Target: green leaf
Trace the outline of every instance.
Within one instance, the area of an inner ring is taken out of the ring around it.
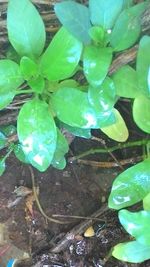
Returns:
[[[36,76],[38,71],[38,67],[36,63],[32,60],[29,58],[25,56],[21,58],[20,65],[20,69],[24,79],[27,80],[28,80]]]
[[[111,63],[112,57],[112,49],[110,48],[101,48],[90,45],[92,46],[86,46],[83,55],[83,65],[84,73],[87,79],[91,86],[96,87],[101,85],[107,74]]]
[[[88,98],[91,105],[98,112],[104,112],[109,110],[113,108],[113,107],[116,102],[116,89],[112,80],[108,77],[106,77],[106,78],[101,85],[97,87],[93,87],[89,86],[88,93]]]
[[[118,96],[128,98],[134,98],[138,96],[139,94],[138,83],[137,78],[137,74],[135,70],[131,67],[129,65],[125,65],[115,72],[112,77],[116,88],[116,92]]]
[[[63,128],[64,128],[69,132],[75,136],[76,136],[84,138],[89,139],[91,138],[91,129],[85,129],[74,127],[72,127],[64,123],[60,122],[60,126]]]
[[[15,155],[18,160],[24,163],[29,164],[30,163],[28,159],[28,157],[24,152],[22,148],[21,144],[17,143],[19,144],[17,144],[14,146],[14,150],[13,150]]]
[[[17,131],[15,126],[10,124],[11,125],[5,125],[0,127],[0,131],[6,136],[7,136],[7,137],[16,133]]]
[[[123,0],[101,0],[89,0],[89,7],[91,20],[93,25],[97,25],[101,26],[106,29],[111,29],[113,26],[118,16],[122,9],[123,4]]]
[[[0,133],[0,150],[4,148],[5,147],[7,143],[7,139],[5,135],[1,132]]]
[[[139,47],[137,57],[136,68],[137,72],[138,80],[139,87],[141,91],[141,93],[145,94],[145,95],[150,97],[150,85],[147,84],[148,80],[149,71],[150,67],[150,55],[149,51],[150,45],[150,36],[143,36],[139,44]]]
[[[0,60],[0,99],[1,97],[0,106],[0,110],[6,107],[13,99],[14,98],[16,89],[23,83],[23,79],[20,72],[19,66],[14,62],[10,60]]]
[[[62,27],[56,34],[45,52],[42,57],[40,65],[42,75],[51,81],[63,80],[64,79],[72,76],[74,71],[78,64],[81,56],[82,50],[82,44],[69,33],[66,29]]]
[[[128,8],[132,6],[133,6],[134,3],[133,0],[123,0],[123,9]]]
[[[0,160],[0,176],[3,175],[4,172],[6,168],[5,162],[3,158],[1,159]]]
[[[132,242],[121,243],[117,245],[113,248],[112,256],[113,256],[118,259],[124,261],[134,263],[139,263],[144,261],[150,259],[150,246],[144,246],[144,245],[139,243],[136,241],[130,241]]]
[[[55,4],[55,13],[58,18],[62,24],[72,35],[85,44],[91,43],[90,42],[90,37],[88,33],[90,26],[91,26],[90,21],[89,11],[87,7],[73,1],[63,1],[63,2]]]
[[[145,97],[144,95],[141,95],[135,99],[133,105],[133,117],[135,122],[141,130],[142,130],[147,133],[150,133],[150,98]]]
[[[128,233],[134,237],[135,237],[138,242],[144,245],[150,246],[150,213],[149,211],[145,211],[131,212],[127,210],[122,210],[120,211],[119,212],[119,218],[120,222]]]
[[[66,139],[63,134],[62,134],[58,128],[57,129],[57,141],[56,148],[53,159],[51,163],[55,168],[59,169],[63,169],[65,167],[63,163],[67,163],[66,162],[64,159],[64,155],[68,152],[69,148],[68,143]]]
[[[123,172],[119,175],[118,175],[113,184],[109,198],[109,207],[115,209],[119,209],[130,206],[142,200],[150,191],[150,159],[147,159],[142,162],[137,164],[134,166],[129,168]]]
[[[29,81],[28,80],[28,84],[32,89],[35,93],[41,94],[43,91],[45,87],[45,81],[43,77],[40,76],[36,78]]]
[[[116,122],[113,124],[109,126],[102,128],[101,129],[102,132],[104,133],[110,138],[118,142],[124,142],[128,139],[129,133],[126,125],[124,120],[118,110],[114,109],[115,114],[116,118]]]
[[[132,46],[137,40],[139,36],[141,31],[141,27],[140,22],[141,18],[140,18],[142,13],[143,13],[146,8],[147,4],[148,3],[144,2],[134,6],[128,9],[125,9],[120,15],[116,22],[112,32],[110,42],[115,51],[119,51],[124,50]]]
[[[7,25],[9,40],[17,52],[22,56],[26,56],[30,58],[35,58],[39,57],[43,50],[45,44],[45,40],[46,36],[45,31],[44,24],[41,17],[36,9],[32,3],[28,0],[9,0],[7,15]]]
[[[58,119],[67,124],[73,127],[88,129],[91,128],[99,128],[103,126],[103,127],[110,124],[114,122],[114,117],[111,110],[104,113],[96,112],[90,104],[88,100],[88,94],[79,90],[75,88],[68,88],[63,87],[58,90],[54,93],[53,94],[50,104],[51,104]]]
[[[150,193],[149,193],[144,197],[143,202],[143,206],[144,210],[149,211],[150,211]]]
[[[56,127],[52,116],[49,111],[48,106],[44,101],[37,99],[39,98],[34,98],[23,105],[20,111],[17,122],[17,129],[19,141],[21,143],[23,151],[27,156],[30,163],[36,168],[40,171],[45,171],[49,166],[53,158],[56,147],[56,142],[57,138]]]

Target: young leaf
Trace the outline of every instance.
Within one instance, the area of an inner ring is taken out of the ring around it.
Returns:
[[[149,51],[150,45],[150,36],[143,36],[139,44],[139,47],[137,57],[136,67],[138,79],[139,88],[140,88],[142,94],[145,94],[146,96],[150,96],[150,85],[148,85],[148,78],[150,66],[150,55]]]
[[[19,66],[14,62],[10,60],[0,60],[0,99],[1,97],[0,106],[0,110],[6,107],[13,99],[14,98],[16,89],[23,83],[23,79],[20,72]]]
[[[0,159],[0,177],[4,172],[6,167],[4,159],[2,159],[4,158]]]
[[[32,89],[35,93],[41,94],[43,91],[45,87],[45,81],[43,77],[39,76],[37,78],[33,79],[32,78],[29,82],[28,80],[28,84]]]
[[[98,112],[104,112],[108,110],[112,109],[116,101],[116,89],[112,80],[108,77],[107,77],[100,86],[97,87],[93,87],[89,86],[88,93],[88,98],[91,105]]]
[[[128,233],[134,237],[135,237],[138,242],[144,245],[150,246],[150,213],[149,211],[145,211],[131,212],[127,210],[122,210],[120,211],[119,212],[119,218],[120,222]]]
[[[38,72],[38,67],[36,63],[32,60],[29,58],[25,56],[21,58],[20,65],[20,69],[24,79],[27,80],[28,80],[36,76]]]
[[[45,31],[44,24],[41,17],[36,9],[30,0],[9,0],[7,15],[7,25],[9,40],[17,52],[22,56],[26,56],[30,58],[35,58],[39,57],[43,50],[45,44],[45,40],[46,36]]]
[[[150,211],[150,193],[149,193],[144,197],[143,202],[143,206],[144,210],[149,211]]]
[[[21,143],[23,151],[27,156],[30,163],[36,168],[40,171],[45,171],[49,166],[52,160],[56,148],[56,144],[57,136],[56,127],[52,116],[49,111],[48,106],[44,101],[37,99],[39,98],[34,98],[23,105],[20,111],[17,122],[17,129],[19,141]]]
[[[150,133],[150,98],[147,97],[143,95],[141,95],[135,99],[133,105],[133,117],[135,122],[141,130],[142,130],[147,133]]]
[[[124,50],[132,46],[137,40],[140,34],[141,28],[140,23],[140,19],[141,15],[144,11],[146,9],[147,3],[145,2],[134,6],[128,9],[125,9],[120,15],[116,22],[113,30],[111,36],[110,42],[115,51],[119,51]]]
[[[147,159],[142,162],[137,164],[134,166],[129,168],[123,172],[119,175],[118,175],[113,184],[109,198],[109,207],[117,210],[126,207],[130,206],[142,200],[150,191],[150,159]]]
[[[113,256],[118,259],[122,261],[124,261],[134,263],[139,263],[144,261],[150,259],[150,246],[143,245],[136,241],[130,241],[132,242],[121,243],[117,245],[113,248],[112,255]]]
[[[90,37],[88,33],[90,26],[91,26],[90,21],[89,11],[87,7],[73,1],[63,1],[63,2],[55,4],[55,13],[58,18],[64,27],[75,37],[80,41],[86,44],[90,43]]]
[[[73,73],[79,62],[82,51],[82,44],[75,38],[64,28],[62,27],[56,34],[45,52],[42,57],[41,60],[40,64],[41,74],[49,80],[51,81],[55,81],[62,80],[69,77],[73,75]]]
[[[83,65],[84,73],[87,79],[91,86],[96,87],[101,85],[107,74],[111,63],[112,57],[112,49],[110,48],[101,48],[90,45],[92,46],[86,46],[83,55]]]
[[[122,9],[123,4],[123,0],[101,0],[89,0],[89,7],[91,20],[93,25],[97,25],[101,26],[107,30],[112,28],[118,16]]]
[[[129,65],[125,65],[115,72],[112,77],[116,88],[116,94],[121,97],[130,98],[134,98],[138,96],[139,94],[138,83],[137,78],[137,74],[135,70],[131,67]]]
[[[124,142],[128,139],[129,133],[126,125],[124,120],[118,110],[114,109],[115,114],[116,118],[116,122],[113,124],[109,126],[102,128],[101,127],[101,131],[105,133],[108,137],[118,142]]]
[[[0,150],[4,148],[7,142],[7,139],[5,135],[1,132],[0,133]]]

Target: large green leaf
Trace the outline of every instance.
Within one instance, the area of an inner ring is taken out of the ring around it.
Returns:
[[[112,80],[108,77],[107,77],[100,86],[97,87],[93,87],[89,86],[88,93],[88,98],[90,103],[93,107],[93,108],[99,112],[104,112],[108,110],[112,109],[116,101],[116,89]]]
[[[84,43],[87,44],[90,42],[90,37],[88,33],[90,26],[91,26],[90,21],[89,11],[87,7],[73,1],[63,1],[63,2],[55,4],[55,13],[64,27],[74,36],[79,40]]]
[[[143,95],[141,95],[135,99],[133,105],[133,116],[134,120],[140,129],[147,133],[150,133],[150,99]]]
[[[122,210],[120,211],[119,212],[119,218],[120,222],[128,233],[134,237],[135,237],[138,242],[144,245],[150,246],[150,213],[149,211],[145,211],[131,212],[127,210]]]
[[[139,92],[138,86],[137,75],[136,71],[131,67],[128,65],[126,65],[122,67],[112,75],[114,76],[112,77],[115,84],[116,90],[117,95],[121,97],[130,98],[134,98],[138,96]]]
[[[112,49],[110,48],[101,48],[94,46],[86,46],[83,55],[83,65],[84,73],[88,81],[93,87],[100,86],[105,78],[108,72],[110,64],[111,64],[112,56]]]
[[[19,66],[14,62],[10,60],[0,60],[0,109],[2,109],[6,107],[13,99],[15,95],[15,92],[18,86],[19,86],[23,83],[23,79],[20,72]]]
[[[113,256],[118,259],[122,261],[124,261],[134,263],[139,263],[144,261],[150,259],[150,246],[145,246],[136,241],[130,241],[132,242],[121,243],[117,245],[113,248],[112,255]]]
[[[45,43],[45,31],[44,24],[41,17],[34,6],[31,2],[30,0],[9,0],[7,15],[7,25],[9,40],[10,41],[12,45],[21,56],[27,56],[32,58],[36,58],[39,57],[43,50]]]
[[[109,207],[115,209],[120,209],[125,207],[130,206],[142,200],[150,191],[150,159],[147,159],[142,162],[137,164],[134,166],[129,168],[123,172],[119,175],[118,175],[113,184],[109,198]]]
[[[132,6],[133,6],[134,2],[133,0],[123,0],[123,9],[128,8]]]
[[[101,0],[89,0],[89,7],[91,20],[93,25],[98,25],[103,27],[106,29],[111,29],[113,26],[118,16],[122,9],[123,4],[123,0]]]
[[[63,87],[58,90],[54,93],[53,94],[50,104],[51,104],[59,120],[73,127],[84,128],[84,129],[95,128],[99,128],[103,126],[103,127],[110,124],[114,122],[115,119],[113,115],[111,110],[103,113],[97,112],[94,109],[90,104],[88,100],[88,94],[79,90],[75,88],[68,88]]]
[[[122,12],[117,20],[113,30],[111,36],[110,42],[115,51],[120,51],[128,48],[132,46],[137,40],[140,34],[141,29],[140,22],[140,17],[146,8],[147,4],[146,2],[139,4],[127,9],[126,9]]]
[[[79,62],[82,51],[82,43],[72,36],[66,29],[62,27],[56,34],[45,52],[42,57],[40,65],[41,72],[48,80],[55,81],[64,79],[73,75],[73,73]]]
[[[56,148],[56,144],[57,136],[56,127],[53,119],[49,111],[48,106],[45,102],[38,99],[39,98],[34,98],[23,105],[20,111],[17,122],[17,129],[19,141],[21,143],[23,151],[32,165],[40,171],[45,171],[49,166],[52,160]]]
[[[139,48],[138,50],[136,66],[138,79],[139,87],[141,91],[141,93],[143,93],[148,96],[150,96],[150,84],[148,87],[148,78],[150,66],[150,52],[149,54],[150,46],[150,36],[143,36],[139,44]]]

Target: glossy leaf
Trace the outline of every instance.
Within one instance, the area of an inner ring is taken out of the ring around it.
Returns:
[[[124,120],[118,110],[114,109],[115,114],[116,118],[116,122],[113,124],[109,126],[102,128],[101,129],[102,132],[104,133],[110,138],[118,142],[124,142],[128,139],[129,133],[126,125]]]
[[[17,52],[22,56],[26,56],[30,58],[35,58],[39,57],[43,50],[45,43],[45,37],[46,39],[44,24],[41,17],[36,9],[32,3],[28,0],[9,0],[7,15],[7,25],[9,40]]]
[[[4,159],[0,159],[0,176],[3,175],[4,172],[6,167]]]
[[[116,101],[116,89],[112,80],[108,77],[107,77],[100,86],[96,87],[91,87],[90,85],[88,92],[88,98],[90,103],[97,112],[104,112],[109,110],[112,109]]]
[[[138,96],[139,94],[138,84],[137,75],[136,71],[131,67],[129,65],[125,65],[115,72],[112,77],[116,88],[116,92],[118,96],[128,98],[134,98]]]
[[[142,162],[137,164],[134,166],[129,168],[123,172],[119,175],[118,175],[113,184],[109,198],[109,207],[115,209],[119,209],[130,206],[142,200],[150,191],[150,159],[147,159]]]
[[[125,9],[120,15],[116,22],[112,32],[110,42],[115,51],[119,51],[124,50],[132,46],[137,40],[140,34],[141,29],[140,22],[140,17],[146,8],[147,4],[148,3],[144,2],[134,6],[128,9]]]
[[[60,125],[63,129],[64,128],[69,132],[75,136],[81,137],[83,138],[90,139],[91,137],[91,129],[85,129],[74,127],[72,127],[64,123],[60,123]]]
[[[91,43],[90,42],[90,37],[88,33],[90,26],[91,26],[90,21],[89,11],[87,7],[78,3],[68,0],[70,1],[64,1],[60,3],[55,4],[55,13],[58,18],[62,24],[72,35],[85,44]]]
[[[100,128],[100,127],[108,125],[114,122],[114,117],[111,110],[104,113],[97,112],[93,109],[88,100],[88,96],[86,92],[83,92],[75,88],[68,88],[63,87],[58,90],[54,93],[53,94],[50,104],[51,104],[59,120],[73,127],[84,128],[84,129],[95,128]]]
[[[56,34],[45,52],[42,57],[40,67],[42,75],[51,81],[55,81],[62,80],[69,77],[73,75],[73,73],[79,62],[82,51],[82,44],[68,32],[65,28],[61,28]]]
[[[41,94],[43,91],[45,87],[45,81],[43,77],[39,76],[38,77],[29,81],[28,80],[28,84],[35,93]]]
[[[131,212],[127,210],[122,210],[120,211],[119,212],[119,218],[120,222],[128,233],[134,237],[135,237],[138,242],[144,245],[150,246],[150,213],[149,211],[145,211]]]
[[[57,129],[57,141],[56,148],[53,159],[51,163],[55,168],[59,169],[63,169],[65,167],[64,164],[65,163],[66,163],[64,156],[68,151],[69,149],[68,143],[66,139],[63,134],[62,134],[58,128]]]
[[[136,241],[130,241],[132,242],[121,243],[117,245],[113,248],[112,255],[113,256],[118,259],[122,261],[124,261],[134,263],[139,263],[144,261],[150,259],[150,246],[145,246]]]
[[[143,206],[144,210],[149,211],[150,211],[150,193],[149,193],[144,197],[143,202]]]
[[[30,163],[28,159],[28,157],[24,152],[21,145],[19,143],[14,146],[14,150],[13,150],[15,155],[18,160],[24,163],[29,164]]]
[[[143,95],[141,95],[135,99],[133,105],[133,116],[134,120],[140,129],[147,133],[150,133],[150,99]]]
[[[84,73],[87,79],[91,86],[96,87],[101,85],[105,78],[108,72],[110,64],[111,64],[112,56],[112,49],[110,48],[101,48],[94,46],[86,46],[83,55],[83,65]]]
[[[7,140],[6,136],[1,132],[0,133],[0,149],[2,149],[6,146]]]
[[[122,9],[123,4],[123,0],[101,0],[89,0],[89,7],[91,20],[93,25],[97,25],[101,26],[106,29],[111,29],[113,26],[118,16]]]
[[[23,83],[23,79],[20,72],[19,66],[14,62],[10,60],[0,60],[0,99],[1,97],[0,106],[0,110],[6,107],[13,99],[14,98],[16,89]]]
[[[40,171],[45,171],[49,166],[53,158],[56,147],[56,142],[57,138],[56,127],[52,116],[49,111],[48,106],[45,102],[36,98],[31,100],[24,104],[20,111],[17,122],[17,129],[19,141],[21,143],[23,151],[27,156],[30,163],[36,168]]]
[[[145,94],[146,96],[150,96],[150,86],[148,86],[147,81],[148,83],[148,78],[150,66],[150,55],[149,51],[150,45],[150,36],[144,36],[141,40],[139,44],[139,47],[137,57],[136,67],[138,79],[139,87],[141,91],[141,93]]]
[[[22,75],[25,80],[28,80],[36,76],[38,71],[38,67],[36,63],[32,60],[29,58],[25,56],[21,58],[20,64],[20,68]]]

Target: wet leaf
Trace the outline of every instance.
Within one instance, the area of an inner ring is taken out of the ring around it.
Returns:
[[[105,78],[108,72],[110,64],[111,64],[112,56],[112,49],[110,48],[101,48],[94,46],[86,46],[83,55],[83,65],[84,73],[87,79],[91,86],[96,87],[101,85]]]
[[[90,42],[90,37],[88,33],[90,26],[91,26],[89,12],[88,8],[85,6],[80,4],[73,1],[63,1],[63,2],[55,4],[55,13],[58,18],[62,24],[72,35],[85,44],[91,43]]]
[[[21,58],[20,65],[20,69],[24,79],[27,80],[28,80],[36,76],[38,72],[38,67],[36,63],[32,60],[29,58],[25,56]]]
[[[102,132],[104,133],[110,138],[118,142],[124,142],[128,139],[129,133],[126,125],[124,120],[118,110],[114,109],[115,114],[116,118],[116,122],[113,124],[109,126],[102,128],[101,129]]]
[[[140,129],[147,133],[150,133],[150,99],[143,95],[141,95],[135,99],[133,105],[133,116],[134,120]]]
[[[123,0],[101,0],[89,0],[89,7],[91,19],[93,25],[97,25],[101,26],[106,29],[111,29],[113,26],[118,16],[122,9],[123,4]]]
[[[4,159],[0,159],[0,176],[3,175],[4,172],[6,167]]]
[[[17,122],[17,129],[19,141],[21,143],[23,151],[27,156],[30,163],[36,168],[40,171],[45,171],[49,166],[53,158],[56,147],[56,142],[57,138],[56,127],[52,116],[49,111],[48,106],[44,101],[37,99],[39,98],[34,98],[23,105],[20,111]]]
[[[5,146],[7,142],[7,139],[5,135],[1,132],[0,133],[0,149],[3,149]]]
[[[41,59],[40,67],[42,75],[46,78],[51,81],[63,80],[64,79],[72,76],[74,71],[78,64],[82,51],[82,44],[75,38],[64,28],[62,27],[56,34],[53,39],[52,41],[46,50]]]
[[[122,209],[122,208],[130,206],[142,200],[150,191],[150,159],[147,159],[142,162],[137,164],[134,166],[129,168],[123,172],[119,175],[118,175],[113,184],[109,198],[109,207],[115,209]]]
[[[146,195],[143,200],[143,206],[144,210],[149,211],[150,211],[150,193]]]
[[[17,52],[22,56],[26,56],[30,58],[35,58],[39,57],[43,50],[45,44],[45,40],[46,36],[45,31],[44,24],[41,17],[36,9],[32,3],[28,0],[9,0],[7,15],[7,25],[9,40]]]
[[[112,255],[113,256],[118,259],[124,261],[134,263],[139,263],[149,259],[150,257],[150,246],[143,245],[136,241],[130,241],[132,242],[121,243],[117,245],[113,248]]]

